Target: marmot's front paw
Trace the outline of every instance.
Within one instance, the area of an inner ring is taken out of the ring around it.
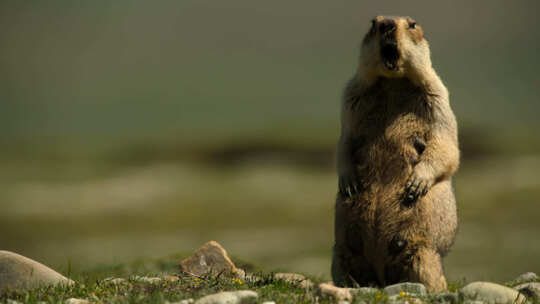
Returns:
[[[404,194],[403,201],[405,205],[410,205],[417,201],[420,196],[426,195],[429,189],[432,185],[432,180],[426,177],[413,173],[409,178],[406,184]]]
[[[342,195],[346,197],[351,197],[356,194],[357,194],[361,191],[361,187],[358,181],[357,175],[350,173],[347,174],[343,174],[339,176],[339,190]]]

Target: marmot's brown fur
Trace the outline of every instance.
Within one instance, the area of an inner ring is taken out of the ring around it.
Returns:
[[[459,164],[459,156],[456,121],[449,104],[448,92],[432,67],[428,43],[423,37],[423,31],[412,18],[377,16],[363,41],[357,74],[347,84],[342,105],[342,131],[338,149],[339,192],[335,209],[335,242],[332,265],[332,277],[337,286],[350,286],[354,284],[382,286],[404,281],[422,282],[431,291],[446,290],[446,281],[443,272],[442,259],[453,243],[457,227],[456,208],[451,179]]]

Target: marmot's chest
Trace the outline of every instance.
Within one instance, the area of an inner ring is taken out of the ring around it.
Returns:
[[[431,132],[426,109],[418,106],[412,106],[406,103],[396,106],[390,106],[386,103],[379,103],[367,108],[356,117],[354,128],[355,137],[354,156],[356,162],[360,165],[359,169],[364,170],[366,174],[375,172],[391,174],[395,176],[408,170],[417,163],[425,148]]]

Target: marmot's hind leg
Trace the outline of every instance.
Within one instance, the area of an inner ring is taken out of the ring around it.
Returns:
[[[333,248],[333,252],[331,270],[332,279],[335,286],[345,287],[352,286],[352,282],[350,272],[351,267],[349,261],[346,257],[351,255],[346,253],[346,249],[336,244]]]
[[[344,287],[375,286],[379,286],[374,269],[372,267],[362,255],[357,253],[351,252],[347,246],[338,246],[337,243],[334,247],[331,270],[332,272],[332,278],[335,286]]]
[[[438,292],[446,290],[447,286],[446,280],[443,273],[442,258],[434,249],[423,247],[418,249],[412,260],[412,265],[409,277],[412,281],[416,281],[424,284],[429,291],[434,292]]]

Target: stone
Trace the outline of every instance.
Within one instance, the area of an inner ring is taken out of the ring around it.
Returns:
[[[519,282],[523,281],[533,281],[539,278],[536,273],[532,272],[528,272],[520,275],[514,280]]]
[[[162,280],[162,278],[156,277],[138,276],[135,276],[131,278],[133,279],[132,280],[139,282],[141,282],[153,284],[160,283]]]
[[[22,303],[11,299],[7,299],[6,304],[22,304]]]
[[[477,300],[467,300],[462,302],[464,303],[462,304],[484,304],[484,302]]]
[[[113,284],[115,285],[128,283],[127,279],[121,278],[108,277],[103,280],[103,283],[108,284]]]
[[[90,302],[88,300],[84,299],[72,298],[68,298],[70,299],[65,300],[64,304],[89,304]]]
[[[420,304],[423,302],[419,299],[415,298],[410,295],[412,294],[407,294],[404,292],[400,293],[402,294],[393,295],[388,297],[388,303],[393,304]]]
[[[43,286],[64,284],[65,285],[73,284],[74,282],[48,267],[31,259],[15,253],[7,251],[0,251],[0,290],[11,289],[27,289],[37,288]]]
[[[400,283],[392,285],[390,285],[384,288],[384,292],[389,295],[396,295],[402,292],[419,295],[426,295],[427,293],[425,286],[423,284],[419,283],[403,282],[405,283]]]
[[[337,287],[329,283],[322,283],[318,285],[319,292],[321,296],[327,296],[335,298],[338,301],[351,301],[352,299],[352,295],[350,291],[352,289],[348,288],[345,288]]]
[[[210,295],[205,296],[197,300],[194,304],[249,304],[257,302],[258,296],[256,292],[248,290],[244,290],[240,291],[234,291],[222,292]]]
[[[479,300],[489,304],[520,304],[525,302],[526,300],[525,296],[524,296],[517,291],[511,288],[501,285],[493,283],[487,282],[473,282],[464,287],[459,291],[460,299],[465,300]]]
[[[342,300],[337,302],[339,303],[337,304],[349,304],[352,302]]]
[[[262,304],[276,304],[276,302],[274,301],[264,301],[266,302],[262,302]]]
[[[235,276],[237,279],[244,280],[246,279],[246,273],[243,269],[239,268],[236,268],[236,271]]]
[[[165,301],[165,303],[163,304],[190,304],[194,303],[194,299],[190,298],[189,299],[185,299],[180,301],[174,302]]]
[[[441,293],[436,296],[436,298],[437,302],[442,303],[452,303],[450,304],[458,303],[459,299],[459,297],[458,293],[455,293],[449,292],[447,293]]]
[[[358,296],[371,295],[376,293],[380,291],[376,288],[370,287],[361,287],[359,288],[351,288],[350,291],[354,296]]]
[[[230,259],[225,249],[220,244],[215,241],[209,241],[194,252],[193,255],[180,262],[180,271],[190,275],[202,276],[209,273],[213,275],[223,274],[229,276],[235,276],[237,271],[237,270],[234,264]]]
[[[179,281],[181,279],[177,276],[169,275],[165,275],[161,277],[163,278],[162,279],[166,281],[173,282]]]
[[[540,282],[531,282],[527,283],[523,283],[513,287],[513,289],[517,290],[521,293],[525,295],[529,300],[540,302]]]
[[[292,284],[294,284],[300,287],[305,288],[309,288],[313,287],[313,285],[312,281],[308,279],[304,276],[300,274],[292,273],[277,273],[273,275],[275,279],[282,280]]]

